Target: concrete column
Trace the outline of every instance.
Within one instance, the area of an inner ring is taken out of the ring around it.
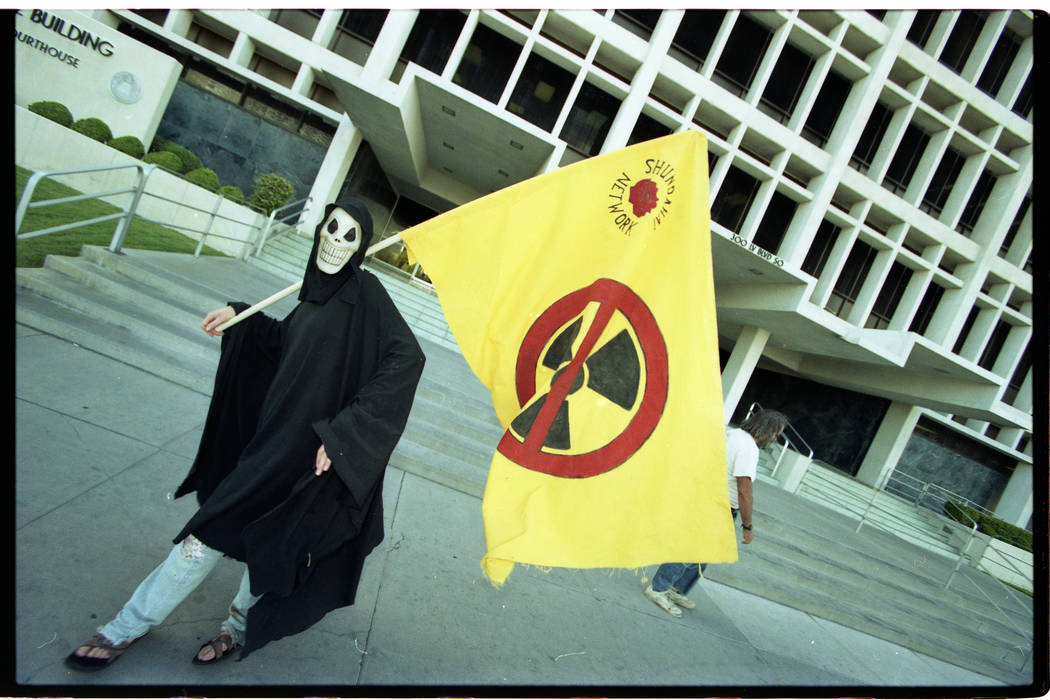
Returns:
[[[363,138],[362,133],[344,114],[323,160],[310,191],[311,200],[307,209],[300,218],[300,231],[309,235],[320,221],[325,204],[335,201],[342,187]]]
[[[311,38],[312,42],[322,46],[328,48],[336,34],[342,16],[343,10],[339,9],[325,9]]]
[[[388,14],[365,63],[362,73],[362,77],[376,84],[388,80],[398,61],[418,14],[418,10],[392,10]]]
[[[768,331],[755,327],[745,327],[738,337],[722,375],[724,422],[728,424],[746,387],[748,382],[770,336]]]
[[[788,449],[784,454],[781,462],[776,471],[775,477],[779,482],[781,488],[790,493],[797,492],[812,461],[809,456]]]
[[[188,33],[193,21],[193,15],[192,11],[183,9],[173,9],[168,12],[162,28],[184,38]]]
[[[622,102],[613,120],[600,152],[605,153],[617,150],[626,145],[641,113],[660,68],[662,57],[666,56],[684,14],[684,10],[664,10],[661,15],[653,31],[640,67],[632,79],[628,94]]]
[[[442,73],[442,78],[446,80],[453,80],[456,71],[468,47],[479,21],[480,13],[479,9],[471,9],[468,14],[460,34],[452,50]]]
[[[1019,462],[1016,467],[1004,490],[994,511],[996,517],[1019,527],[1025,527],[1033,512],[1034,495],[1033,490],[1033,465],[1025,462]]]
[[[239,32],[235,41],[229,57],[230,61],[239,66],[248,67],[254,54],[254,42],[247,33]]]
[[[883,488],[896,467],[921,414],[921,409],[916,406],[895,401],[890,406],[878,430],[856,475],[857,480],[876,489]]]

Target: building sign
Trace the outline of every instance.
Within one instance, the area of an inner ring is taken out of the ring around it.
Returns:
[[[76,68],[80,67],[81,58],[70,52],[67,42],[62,42],[62,46],[52,44],[56,37],[66,39],[89,51],[93,51],[104,57],[111,57],[114,52],[113,44],[74,23],[47,11],[39,10],[26,11],[16,10],[15,14],[20,17],[27,17],[34,27],[34,35],[17,29],[15,33],[16,42],[26,44],[52,58]]]
[[[776,265],[779,267],[784,267],[784,260],[764,249],[738,235],[733,234],[730,239],[741,247],[766,261]]]

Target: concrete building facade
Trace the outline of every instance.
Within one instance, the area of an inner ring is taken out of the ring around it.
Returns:
[[[213,166],[248,148],[205,118],[231,106],[300,138],[302,151],[284,141],[270,161],[295,160],[315,176],[306,186],[316,203],[350,192],[369,198],[384,236],[503,187],[594,155],[685,129],[698,129],[708,137],[712,235],[726,421],[734,420],[753,403],[784,409],[820,459],[876,489],[901,481],[934,483],[1016,525],[1029,526],[1034,507],[1033,478],[1047,479],[1043,458],[1033,459],[1033,351],[1046,352],[1033,332],[1033,15],[1027,11],[447,10],[148,10],[91,11],[83,14],[180,61],[183,73],[156,133],[175,137]]]

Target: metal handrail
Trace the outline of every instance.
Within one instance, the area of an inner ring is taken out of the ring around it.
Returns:
[[[207,237],[213,237],[248,244],[245,257],[253,251],[253,242],[258,241],[260,249],[275,221],[282,221],[297,216],[301,218],[308,208],[310,196],[273,211],[262,226],[220,214],[219,209],[226,198],[221,192],[196,183],[199,187],[216,193],[215,205],[209,210],[146,190],[150,175],[159,168],[175,175],[179,174],[156,164],[138,163],[34,172],[28,179],[16,209],[15,224],[15,236],[18,241],[112,220],[119,220],[109,246],[110,252],[119,253],[124,244],[131,222],[134,218],[189,233],[201,234],[193,256],[199,256]],[[18,233],[29,210],[92,199],[100,199],[129,193],[132,198],[130,204],[113,214],[50,227],[22,234]],[[138,177],[131,186],[97,193],[87,193],[52,199],[31,201],[37,186],[43,179],[60,175],[72,175],[119,170],[135,168]],[[182,225],[168,221],[160,221],[138,213],[138,207],[144,195],[194,211],[208,214],[208,224],[202,229]],[[243,226],[249,230],[245,238],[217,233],[211,230],[218,219]],[[277,213],[290,210],[278,220]]]

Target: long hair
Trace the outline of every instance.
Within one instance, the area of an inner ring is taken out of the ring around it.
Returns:
[[[764,447],[774,440],[785,429],[789,422],[788,418],[780,412],[769,410],[759,409],[746,419],[740,428],[751,435],[760,447]]]

